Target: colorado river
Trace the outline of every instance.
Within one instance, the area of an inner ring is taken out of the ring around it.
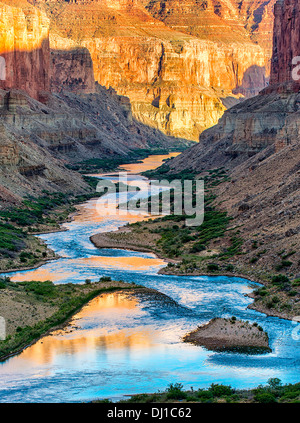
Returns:
[[[236,388],[249,388],[265,382],[272,377],[278,377],[285,383],[299,382],[300,368],[300,343],[295,334],[295,325],[291,322],[267,316],[246,308],[253,301],[244,295],[251,292],[254,284],[244,279],[227,277],[184,277],[159,275],[158,271],[167,263],[151,254],[122,250],[96,249],[88,238],[96,233],[116,230],[127,223],[145,219],[144,215],[118,216],[100,216],[97,211],[97,199],[78,206],[78,212],[72,221],[64,224],[67,231],[39,236],[62,258],[46,264],[35,270],[21,271],[8,274],[12,281],[33,280],[51,280],[55,283],[83,283],[87,278],[96,281],[102,276],[109,276],[113,279],[136,283],[156,289],[175,301],[166,301],[163,297],[157,300],[121,293],[109,293],[93,300],[76,315],[69,327],[44,338],[18,355],[0,364],[0,402],[69,402],[88,401],[98,398],[120,399],[123,395],[164,390],[169,383],[182,382],[185,388],[208,387],[212,382],[229,384]],[[181,342],[181,337],[190,330],[214,317],[232,317],[258,322],[269,334],[272,352],[264,355],[253,355],[213,352]],[[167,156],[151,156],[139,164],[123,166],[130,174],[132,179],[140,178],[134,174],[159,166]],[[114,174],[106,177],[114,180]]]

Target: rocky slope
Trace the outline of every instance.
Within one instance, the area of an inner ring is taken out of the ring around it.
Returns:
[[[51,22],[51,34],[64,40],[68,47],[70,38],[75,45],[88,49],[91,55],[96,80],[103,86],[115,88],[118,94],[129,96],[131,103],[134,117],[146,125],[156,128],[167,134],[188,139],[197,140],[202,131],[216,123],[223,113],[228,103],[224,98],[242,95],[249,96],[254,95],[266,85],[271,47],[271,35],[273,20],[271,11],[274,0],[247,2],[209,0],[208,2],[188,1],[163,1],[125,0],[87,1],[67,2],[62,0],[50,1],[31,0],[46,12]],[[55,49],[55,43],[50,47]]]
[[[162,134],[134,121],[132,117],[130,102],[127,98],[118,96],[112,89],[108,90],[100,86],[96,85],[92,94],[78,94],[66,91],[47,95],[47,105],[34,100],[23,91],[12,90],[8,91],[0,91],[0,102],[3,106],[0,110],[1,127],[0,136],[0,184],[21,197],[27,194],[39,194],[44,189],[52,191],[81,191],[85,186],[79,175],[66,169],[65,164],[93,158],[101,158],[116,155],[128,155],[132,149],[169,146],[174,144]]]

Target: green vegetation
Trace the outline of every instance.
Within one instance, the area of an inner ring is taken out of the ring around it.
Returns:
[[[0,211],[0,218],[7,222],[13,223],[21,227],[28,227],[32,225],[43,224],[51,224],[55,223],[51,217],[50,212],[54,209],[66,204],[71,204],[70,196],[59,193],[49,193],[45,191],[44,196],[37,198],[29,197],[23,201],[22,207],[16,208],[12,208],[8,210]]]
[[[205,182],[205,210],[203,223],[199,226],[187,226],[185,221],[187,217],[184,213],[180,215],[174,215],[174,189],[170,193],[170,210],[172,214],[159,218],[129,225],[130,229],[128,233],[117,233],[111,235],[112,242],[126,246],[126,244],[139,248],[143,247],[167,258],[178,259],[178,263],[169,263],[164,272],[170,271],[175,274],[204,273],[222,274],[235,271],[236,267],[227,260],[241,254],[244,241],[241,237],[238,228],[231,228],[232,218],[223,210],[217,209],[215,202],[216,198],[212,190],[219,182],[227,180],[226,171],[222,169],[217,169],[207,173],[203,178]],[[196,172],[169,173],[170,167],[166,164],[154,171],[145,172],[144,175],[160,181],[164,180],[171,181],[175,179],[184,179],[196,180]],[[157,208],[162,205],[162,195],[140,201],[140,209],[150,212],[155,200]],[[195,188],[191,199],[195,207]]]
[[[183,147],[182,149],[177,148],[171,149],[160,148],[138,149],[132,150],[129,155],[123,156],[115,156],[112,158],[106,158],[102,159],[98,158],[90,159],[71,165],[66,165],[69,169],[77,171],[84,174],[88,173],[109,172],[117,170],[120,165],[124,164],[133,163],[137,163],[150,155],[161,155],[168,154],[172,151],[182,151],[186,148]]]
[[[255,389],[246,390],[240,389],[234,389],[230,386],[219,384],[213,384],[208,388],[195,390],[192,388],[187,391],[183,391],[183,385],[179,383],[171,383],[165,391],[152,394],[141,394],[132,396],[130,399],[122,402],[131,403],[165,403],[177,401],[185,403],[189,402],[212,403],[260,403],[264,404],[271,403],[300,403],[300,383],[283,385],[279,378],[273,378],[268,380],[267,386],[260,386]]]
[[[11,256],[13,252],[14,253],[21,250],[26,245],[24,241],[26,234],[21,230],[8,223],[4,223],[0,222],[0,256],[3,255],[7,257]]]
[[[37,198],[31,197],[24,199],[21,206],[2,210],[0,212],[0,269],[5,270],[13,268],[26,267],[31,267],[47,258],[49,253],[45,245],[38,239],[33,237],[32,234],[42,232],[56,230],[60,230],[60,224],[66,220],[70,214],[76,211],[75,205],[101,195],[93,190],[89,192],[81,195],[65,194],[56,192],[52,193],[45,191],[43,196]],[[91,186],[97,184],[98,180],[94,178],[89,178],[89,182]]]
[[[180,400],[186,399],[187,395],[183,390],[183,385],[179,383],[174,383],[176,384],[170,384],[166,391],[167,395],[167,399]]]
[[[204,221],[202,225],[198,227],[186,227],[183,223],[180,227],[172,224],[161,226],[161,228],[155,229],[154,232],[160,234],[161,238],[158,243],[164,253],[170,258],[179,256],[185,252],[195,253],[206,250],[210,242],[215,239],[224,236],[230,219],[225,212],[221,212],[211,209],[205,213]],[[186,216],[182,215],[183,216],[167,216],[155,221],[174,223],[185,220]]]

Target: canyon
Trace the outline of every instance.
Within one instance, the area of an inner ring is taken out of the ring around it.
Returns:
[[[203,130],[217,123],[227,107],[241,98],[253,96],[266,86],[269,74],[272,38],[274,0],[249,2],[227,1],[149,1],[141,0],[87,1],[67,2],[62,0],[52,1],[30,1],[46,14],[50,20],[50,43],[51,49],[57,48],[51,39],[59,37],[67,49],[71,40],[77,48],[86,48],[92,57],[95,80],[107,88],[112,87],[121,95],[129,97],[132,107],[133,116],[146,125],[157,129],[169,135],[196,141]]]
[[[288,273],[294,271],[299,277],[300,225],[299,215],[300,201],[300,117],[299,106],[300,98],[298,82],[293,80],[292,71],[292,58],[299,55],[300,38],[299,33],[300,15],[298,0],[278,0],[275,9],[274,47],[271,70],[271,84],[257,96],[247,100],[227,110],[217,125],[202,133],[199,143],[168,163],[170,174],[189,169],[204,176],[211,169],[222,168],[226,170],[229,180],[221,184],[216,190],[218,206],[227,211],[234,219],[234,226],[240,227],[240,234],[245,241],[245,248],[249,254],[241,255],[238,260],[241,264],[253,259],[253,268],[259,268],[260,272],[274,270],[274,263],[278,262],[281,252],[293,252],[293,266],[282,270]],[[252,249],[253,242],[260,247]]]
[[[49,36],[50,21],[45,13],[24,0],[4,1],[0,1],[0,52],[3,65],[0,83],[0,202],[2,206],[19,203],[25,195],[39,195],[45,190],[79,193],[90,189],[80,175],[67,169],[65,165],[83,160],[114,156],[127,156],[133,149],[170,147],[179,145],[177,141],[166,136],[154,128],[149,128],[136,120],[133,116],[130,102],[127,97],[119,96],[113,88],[107,89],[95,82],[92,59],[88,50],[58,36]]]
[[[85,185],[79,176],[66,169],[65,164],[87,159],[129,154],[134,149],[154,147],[170,147],[189,140],[198,140],[200,133],[220,120],[219,125],[205,131],[198,146],[172,162],[175,168],[181,169],[188,165],[199,170],[217,165],[233,168],[264,149],[272,153],[288,145],[298,130],[298,123],[294,118],[298,105],[297,93],[287,97],[285,90],[271,88],[282,84],[282,80],[276,81],[276,75],[284,78],[283,66],[277,69],[275,49],[286,50],[287,40],[280,41],[280,4],[276,3],[275,14],[274,51],[271,70],[270,64],[274,1],[178,1],[133,0],[81,1],[2,0],[0,4],[1,22],[0,53],[6,64],[6,79],[0,81],[1,145],[1,173],[2,197],[6,199],[48,189],[58,189],[61,180],[63,190],[82,189]],[[251,98],[266,86],[270,69],[272,83],[257,97]],[[243,102],[239,101],[245,97],[251,97]],[[237,103],[225,113],[225,109]],[[57,179],[49,175],[60,175]]]

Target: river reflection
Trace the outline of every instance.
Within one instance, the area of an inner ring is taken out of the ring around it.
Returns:
[[[253,285],[245,279],[226,277],[186,276],[182,277],[162,275],[157,273],[166,263],[152,254],[122,250],[96,249],[88,239],[95,233],[113,231],[129,222],[141,221],[147,216],[136,214],[124,216],[113,215],[101,216],[97,207],[97,199],[78,206],[78,212],[71,221],[63,225],[67,231],[39,236],[61,257],[34,270],[14,272],[8,275],[13,281],[32,280],[52,280],[56,283],[84,283],[85,279],[98,280],[102,276],[109,276],[113,279],[136,283],[161,291],[165,296],[134,296],[123,293],[106,294],[93,300],[76,315],[68,327],[42,339],[19,355],[0,364],[0,402],[55,402],[88,401],[97,398],[119,399],[124,395],[165,389],[169,383],[180,382],[188,389],[191,385],[196,388],[209,386],[212,382],[230,384],[235,387],[249,388],[265,382],[271,377],[278,377],[285,383],[299,382],[300,366],[300,355],[299,342],[292,337],[294,326],[291,322],[268,316],[246,308],[253,301],[245,295],[252,291]],[[245,354],[216,353],[181,342],[182,336],[187,332],[217,316],[230,317],[234,315],[241,319],[259,323],[269,334],[272,353],[259,356],[249,356]],[[136,178],[134,173],[159,166],[165,156],[155,156],[144,161],[144,165],[138,164],[123,166],[132,173],[132,181]]]
[[[148,272],[155,271],[165,266],[165,261],[154,257],[141,257],[137,256],[125,257],[120,257],[94,256],[96,257],[91,257],[68,260],[68,268],[83,266],[87,273],[92,269],[96,270],[100,269],[107,272],[111,270],[128,271],[146,271]],[[19,272],[15,272],[11,277],[11,281],[16,282],[21,282],[31,280],[60,282],[64,280],[71,280],[73,276],[75,281],[77,274],[75,271],[63,269],[65,267],[59,268],[56,264],[50,263],[47,268],[43,267],[25,273]],[[53,269],[49,268],[49,267],[53,267]]]
[[[140,318],[144,313],[139,308],[139,301],[132,296],[121,293],[112,293],[103,295],[94,299],[79,312],[65,329],[56,331],[49,336],[45,337],[29,348],[24,351],[21,357],[28,365],[32,366],[44,364],[53,365],[59,357],[66,356],[68,360],[77,359],[82,359],[87,360],[98,351],[102,351],[102,353],[109,353],[109,350],[119,349],[124,352],[136,349],[149,348],[153,343],[154,333],[149,329],[138,326],[134,328],[130,327],[134,319]],[[13,370],[15,363],[18,359],[11,359],[10,366]],[[124,328],[127,324],[128,328]]]
[[[177,156],[181,153],[175,152],[173,152],[166,156],[167,155],[154,155],[150,156],[142,161],[142,163],[125,164],[120,166],[121,169],[129,173],[134,174],[142,173],[143,172],[154,169],[158,167],[158,163],[162,164],[166,159],[172,158]]]

